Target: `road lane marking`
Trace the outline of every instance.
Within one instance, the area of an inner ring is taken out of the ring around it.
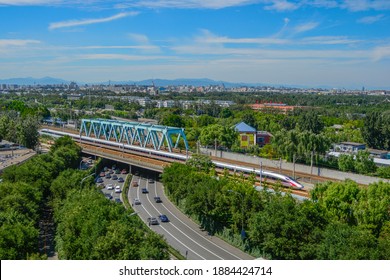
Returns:
[[[208,239],[198,232],[189,226],[185,223],[173,213],[162,203],[161,205],[173,216],[184,225],[192,231],[196,233],[198,236],[202,237],[202,238],[215,246],[220,249],[232,256],[240,260],[242,259],[239,257],[227,250]],[[157,182],[156,184],[155,193],[157,197]]]

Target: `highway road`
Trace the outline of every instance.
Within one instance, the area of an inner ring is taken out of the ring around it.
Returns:
[[[133,207],[143,221],[153,230],[159,234],[163,235],[169,244],[183,255],[192,260],[227,260],[254,259],[253,257],[230,245],[215,236],[209,236],[207,232],[201,230],[198,225],[177,209],[166,197],[164,193],[162,184],[153,178],[147,178],[139,176],[133,176],[131,186],[128,194],[130,203],[133,203]],[[149,225],[148,218],[153,217],[158,218],[159,214],[164,214],[168,217],[170,221],[164,223],[159,221],[159,225]],[[139,198],[141,205],[134,205],[134,198]],[[154,199],[157,196],[161,197],[162,203],[156,203]],[[133,187],[134,180],[138,183],[138,187]],[[149,193],[142,193],[143,188],[147,189]]]

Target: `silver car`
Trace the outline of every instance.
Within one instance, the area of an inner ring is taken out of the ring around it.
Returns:
[[[140,198],[134,198],[134,205],[140,205],[141,203],[139,199]]]

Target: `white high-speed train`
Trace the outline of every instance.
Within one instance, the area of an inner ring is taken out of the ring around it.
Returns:
[[[133,151],[150,155],[155,155],[182,161],[187,161],[187,156],[182,154],[172,153],[164,151],[160,151],[148,148],[144,148],[139,146],[132,145],[99,139],[91,137],[81,136],[77,134],[73,134],[62,131],[53,130],[49,129],[41,129],[40,133],[56,137],[69,136],[78,141],[80,140],[85,143],[95,144],[98,143],[120,149]],[[282,174],[246,167],[239,166],[213,160],[213,163],[216,167],[232,171],[239,172],[243,172],[249,174],[254,173],[259,176],[261,175],[264,178],[270,179],[275,181],[280,181],[283,186],[294,189],[303,189],[304,186],[292,178]]]

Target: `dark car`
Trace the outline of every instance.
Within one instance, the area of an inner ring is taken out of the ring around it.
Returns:
[[[158,225],[159,224],[158,220],[154,217],[152,217],[148,218],[149,227],[151,225]]]
[[[121,203],[123,202],[119,199],[121,198],[115,198],[115,202],[117,203]]]
[[[148,193],[148,192],[147,188],[142,188],[142,193],[146,193],[144,194]]]
[[[115,169],[115,174],[120,174],[121,173],[120,169]]]
[[[121,176],[119,179],[118,177],[118,182],[124,182],[124,180]]]
[[[113,198],[111,194],[107,193],[105,195],[106,198],[111,199]]]
[[[160,197],[159,196],[155,196],[157,197],[154,197],[154,199],[156,203],[161,203],[162,201]]]
[[[106,179],[110,179],[111,177],[111,176],[108,172],[105,176]]]
[[[100,177],[95,181],[98,183],[103,183],[103,179]]]
[[[117,180],[118,179],[117,175],[113,174],[115,175],[112,175],[112,180]]]
[[[163,214],[162,214],[158,216],[160,221],[163,222],[169,222],[169,220],[167,216]]]

